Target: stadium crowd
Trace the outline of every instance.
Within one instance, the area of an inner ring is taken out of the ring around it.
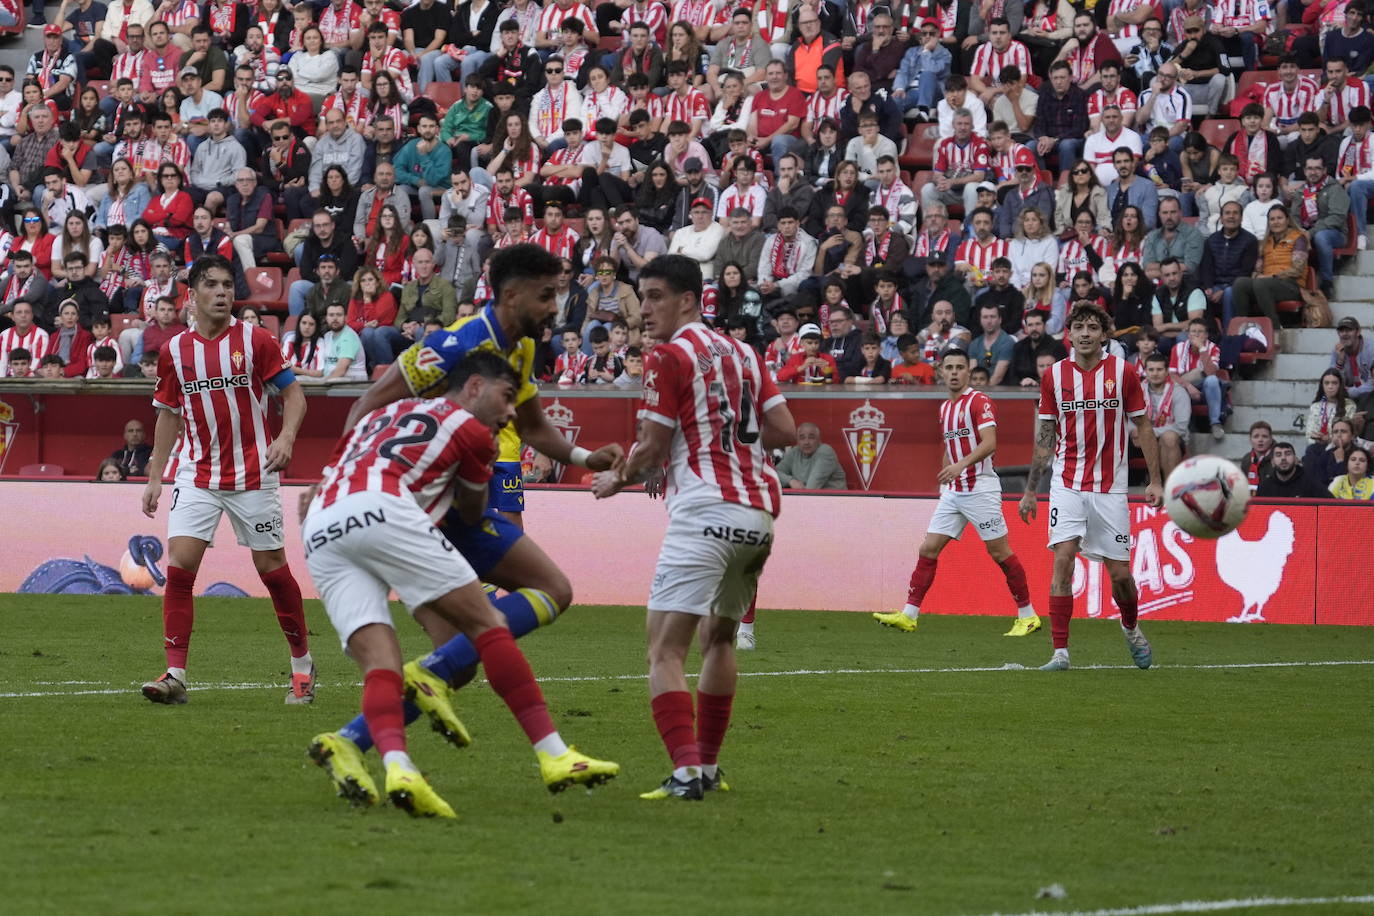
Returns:
[[[1037,386],[1042,368],[1063,355],[1064,316],[1074,302],[1097,301],[1115,318],[1113,350],[1133,360],[1153,391],[1167,464],[1183,452],[1195,404],[1218,439],[1230,409],[1227,373],[1246,350],[1265,349],[1286,311],[1319,317],[1338,251],[1363,250],[1374,174],[1373,41],[1362,2],[1115,0],[1073,5],[1065,0],[761,0],[464,1],[219,2],[67,0],[22,74],[0,65],[0,248],[8,255],[0,284],[0,376],[99,377],[154,375],[160,346],[196,321],[185,283],[188,262],[205,251],[233,259],[239,318],[271,326],[298,376],[365,381],[423,334],[484,306],[489,253],[528,240],[562,257],[557,319],[540,346],[541,378],[562,384],[637,386],[649,340],[641,336],[636,279],[645,262],[668,251],[697,259],[709,284],[703,310],[712,322],[756,346],[778,381],[812,384],[933,384],[935,356],[951,342],[968,348],[983,386]],[[1361,431],[1374,350],[1344,351],[1345,336],[1332,358]],[[16,0],[0,0],[0,29],[23,16]],[[1316,422],[1327,446],[1336,416]]]

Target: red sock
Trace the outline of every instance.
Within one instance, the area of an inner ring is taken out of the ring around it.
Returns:
[[[1073,596],[1066,596],[1050,595],[1049,602],[1053,648],[1058,649],[1068,649],[1069,623],[1073,610]]]
[[[675,767],[701,766],[702,758],[694,733],[693,704],[691,694],[686,691],[672,691],[654,697],[651,702],[655,723]]]
[[[400,673],[387,669],[372,669],[365,674],[362,701],[362,712],[376,748],[380,755],[393,751],[406,751],[405,726],[403,703],[403,679]]]
[[[733,695],[716,695],[697,690],[697,721],[698,735],[697,742],[702,764],[716,765],[724,737],[730,723]]]
[[[186,668],[188,648],[193,625],[194,611],[193,588],[196,574],[175,566],[168,566],[163,605],[164,631],[164,647],[168,667]]]
[[[937,568],[938,560],[920,557],[910,579],[907,603],[917,607],[921,605],[925,596],[934,580]]]
[[[755,620],[756,604],[757,598],[756,596],[751,602],[747,613],[742,617],[740,622],[743,624],[753,624]]]
[[[1135,629],[1138,619],[1138,596],[1134,591],[1124,600],[1117,598],[1116,602],[1120,611],[1122,625],[1129,629]]]
[[[1003,570],[1009,590],[1018,608],[1025,607],[1030,604],[1029,588],[1025,571],[1018,558],[1013,554],[999,564]]]
[[[305,621],[301,591],[288,565],[284,565],[259,577],[269,591],[280,627],[288,642],[292,657],[299,658],[309,651],[307,626]]]
[[[483,665],[489,683],[511,710],[532,744],[536,743],[556,731],[540,689],[523,654],[506,627],[496,627],[483,633],[473,642]]]

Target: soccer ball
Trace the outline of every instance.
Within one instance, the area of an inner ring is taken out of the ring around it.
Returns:
[[[1164,488],[1164,505],[1172,521],[1181,529],[1195,536],[1208,539],[1218,538],[1236,529],[1244,519],[1250,496],[1249,483],[1241,470],[1228,460],[1213,455],[1202,455],[1184,460],[1170,474]]]

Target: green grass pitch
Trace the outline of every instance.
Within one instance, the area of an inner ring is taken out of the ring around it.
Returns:
[[[0,757],[5,777],[0,793],[0,910],[10,913],[470,913],[611,914],[742,913],[964,914],[1086,911],[1193,900],[1374,894],[1374,746],[1370,732],[1374,663],[1238,667],[1243,665],[1374,660],[1374,630],[1146,623],[1159,667],[1132,669],[1116,622],[1075,620],[1072,672],[942,670],[1041,664],[1050,655],[1048,634],[1004,640],[1007,619],[926,617],[914,636],[880,628],[864,615],[791,611],[760,614],[758,652],[741,655],[742,681],[722,761],[733,790],[696,803],[638,801],[669,769],[647,707],[640,609],[576,607],[550,628],[522,640],[564,736],[587,752],[621,762],[622,778],[596,791],[547,795],[523,735],[481,678],[458,697],[475,746],[457,752],[422,726],[411,730],[411,754],[462,818],[456,824],[411,820],[392,808],[349,809],[304,754],[312,735],[340,726],[359,706],[358,677],[317,602],[308,607],[321,686],[313,707],[285,707],[286,649],[266,600],[198,600],[189,705],[157,708],[138,696],[136,684],[161,672],[159,599],[8,595],[0,599]],[[1263,911],[1370,914],[1374,908],[1351,902]],[[419,629],[405,619],[399,629],[408,653],[425,649]],[[1059,884],[1067,897],[1037,900],[1039,889]]]

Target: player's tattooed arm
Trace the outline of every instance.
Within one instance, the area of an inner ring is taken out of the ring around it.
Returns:
[[[1162,507],[1162,493],[1160,459],[1160,452],[1150,419],[1146,413],[1134,418],[1137,434],[1137,444],[1146,460],[1148,475],[1148,480],[1145,495],[1146,502],[1153,507]]]
[[[1056,443],[1057,433],[1057,424],[1055,420],[1039,419],[1037,426],[1035,448],[1031,465],[1029,470],[1026,488],[1018,508],[1021,519],[1028,522],[1036,516],[1037,495],[1040,483],[1050,464]]]

